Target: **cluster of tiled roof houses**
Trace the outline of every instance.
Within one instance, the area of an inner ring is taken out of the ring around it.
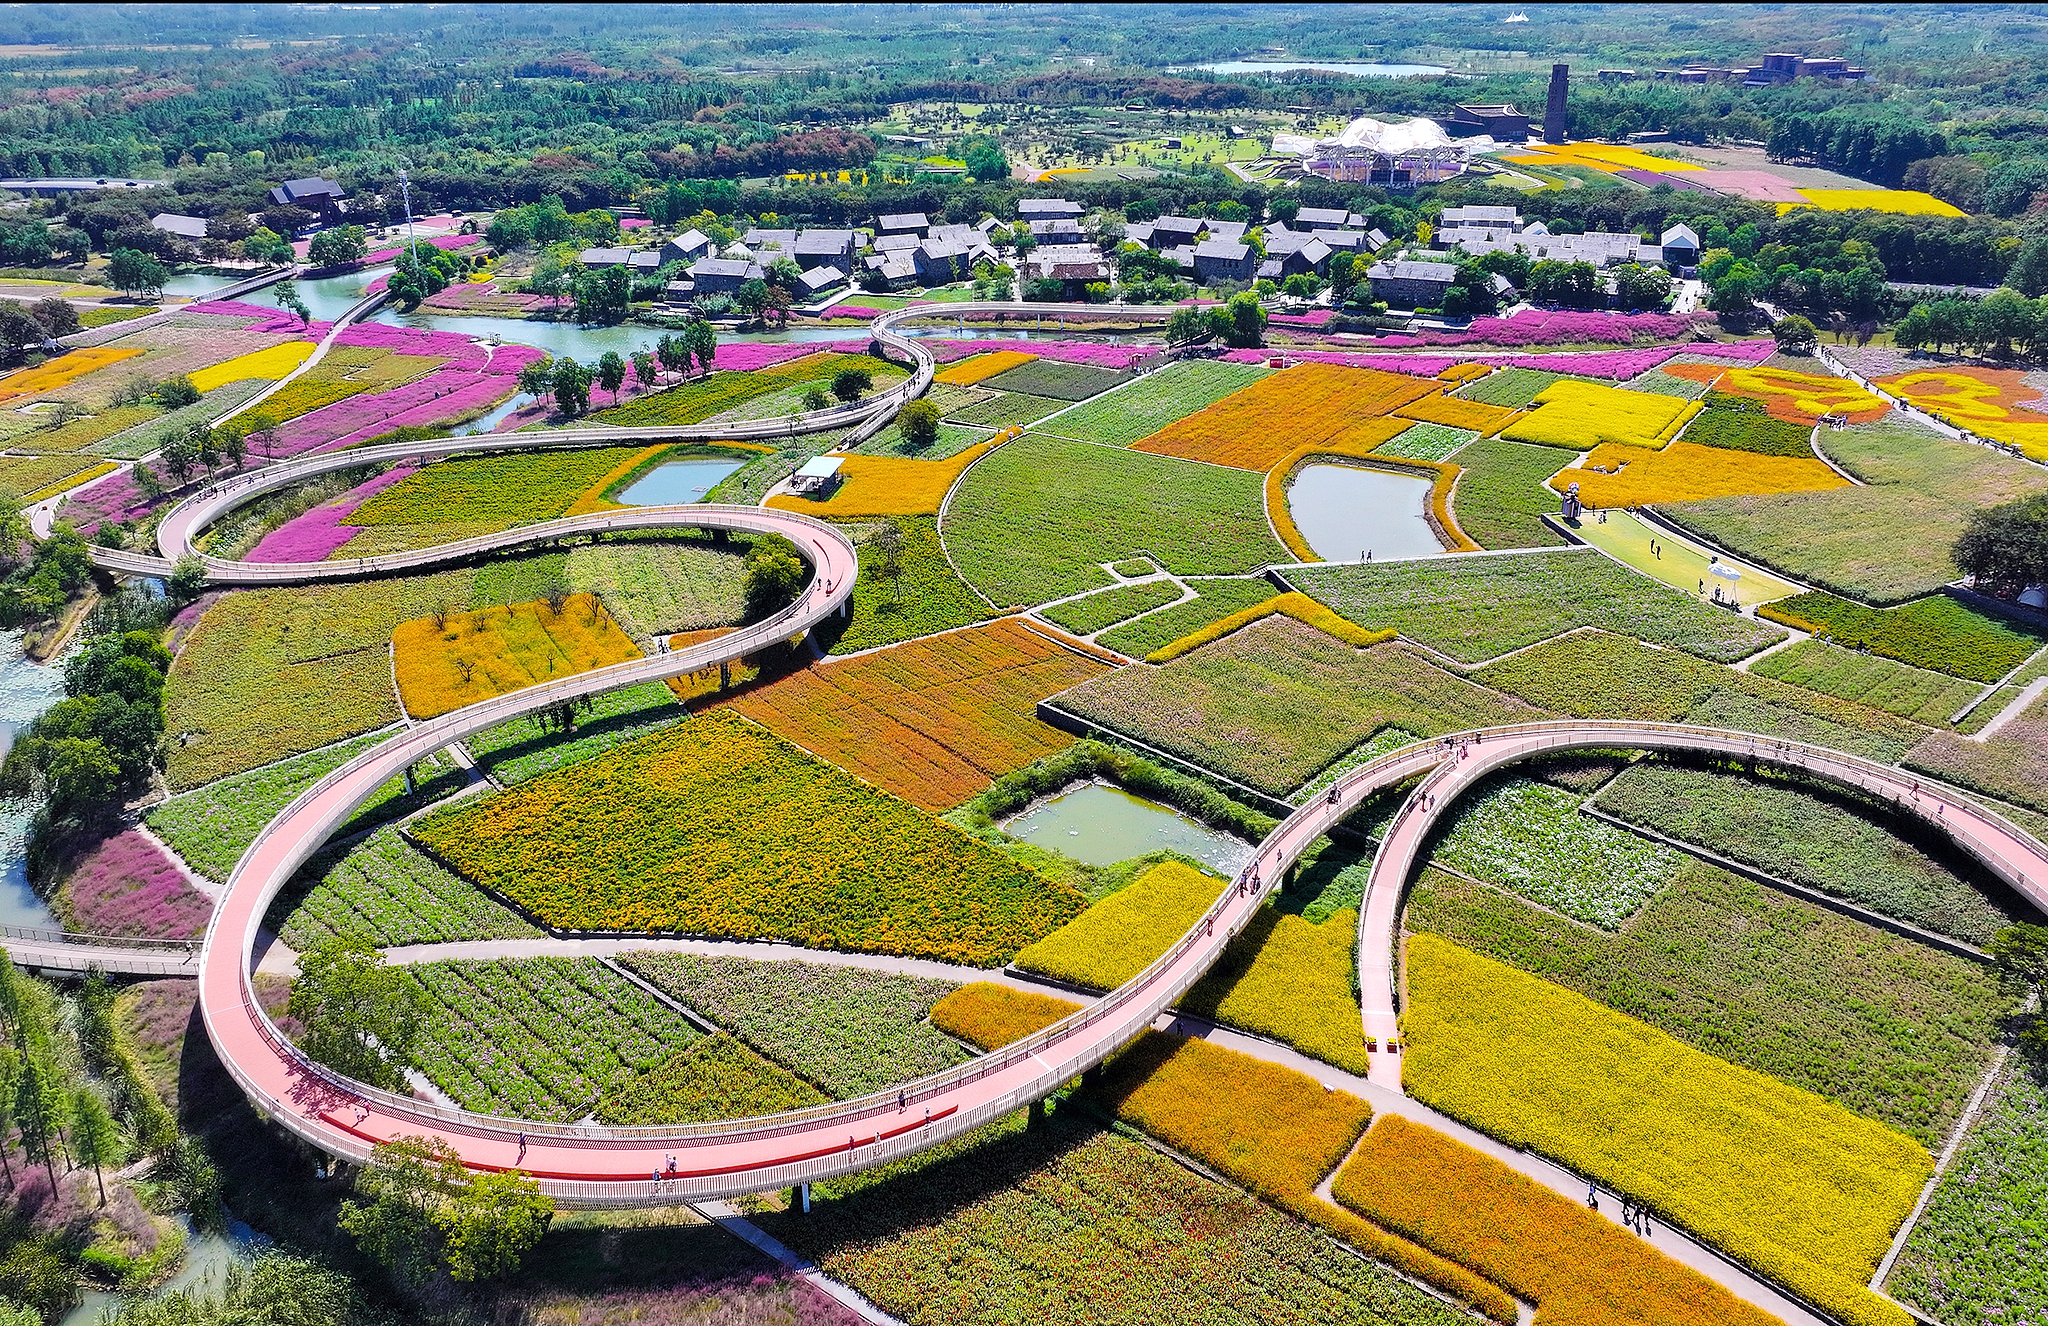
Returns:
[[[978,264],[999,260],[988,234],[1002,224],[991,218],[978,225],[935,225],[922,213],[881,215],[872,233],[842,228],[783,229],[755,227],[722,249],[696,228],[650,249],[598,248],[584,250],[579,261],[588,268],[623,266],[652,273],[674,262],[688,263],[684,276],[666,285],[668,299],[683,303],[705,294],[730,294],[748,280],[763,278],[767,266],[785,257],[801,269],[795,292],[800,299],[821,296],[867,273],[877,273],[884,288],[897,288],[913,284],[936,285],[968,278]]]
[[[705,294],[730,294],[782,257],[799,267],[798,298],[817,299],[858,278],[865,286],[939,285],[968,278],[980,263],[999,261],[995,245],[1011,243],[1012,228],[991,216],[976,224],[934,224],[924,213],[880,214],[872,228],[751,229],[723,249],[696,228],[652,248],[593,247],[580,253],[581,264],[591,269],[621,266],[650,275],[671,264],[686,264],[685,274],[665,287],[670,302],[687,302]],[[1542,222],[1525,222],[1513,206],[1446,207],[1432,232],[1427,249],[1374,262],[1367,273],[1375,299],[1424,307],[1436,303],[1455,280],[1457,254],[1522,251],[1535,260],[1585,262],[1603,270],[1621,263],[1657,264],[1684,274],[1700,260],[1700,240],[1688,226],[1675,224],[1654,244],[1633,233],[1552,234]],[[1365,218],[1342,209],[1302,207],[1293,218],[1262,228],[1263,255],[1247,241],[1248,222],[1173,215],[1127,225],[1124,239],[1150,248],[1200,284],[1284,279],[1298,273],[1326,274],[1332,257],[1343,251],[1370,258],[1395,243]],[[1081,225],[1082,205],[1058,197],[1020,200],[1019,219],[1034,241],[1011,258],[1025,281],[1051,279],[1074,285],[1112,280],[1115,264]],[[333,216],[342,192],[331,180],[312,178],[287,182],[272,191],[273,200]],[[182,235],[187,221],[203,236],[205,220],[161,214],[157,227]]]
[[[1524,222],[1513,206],[1474,206],[1445,208],[1430,237],[1430,257],[1404,257],[1376,263],[1367,271],[1374,297],[1389,303],[1425,307],[1436,304],[1455,280],[1457,251],[1475,257],[1494,252],[1523,252],[1535,261],[1585,262],[1602,271],[1620,264],[1662,265],[1683,276],[1700,261],[1700,241],[1695,231],[1681,223],[1668,228],[1654,244],[1633,233],[1588,232],[1579,234],[1552,234],[1543,222]],[[1500,294],[1508,288],[1503,277],[1494,277]]]

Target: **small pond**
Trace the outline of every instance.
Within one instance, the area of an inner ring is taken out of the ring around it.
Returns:
[[[178,1218],[186,1230],[185,1256],[179,1270],[167,1282],[143,1296],[153,1299],[206,1283],[218,1284],[229,1266],[250,1261],[272,1242],[266,1236],[230,1216],[225,1232],[195,1231],[183,1215]],[[120,1307],[124,1296],[106,1290],[87,1290],[78,1305],[58,1321],[60,1326],[95,1326],[107,1311]]]
[[[1299,471],[1288,491],[1289,509],[1299,531],[1319,556],[1334,561],[1412,558],[1437,555],[1444,548],[1424,515],[1433,481],[1419,476],[1345,465],[1312,464]]]
[[[1255,847],[1229,835],[1202,825],[1168,807],[1105,784],[1094,783],[1036,804],[1004,825],[1006,833],[1090,865],[1107,865],[1163,849],[1174,849],[1226,874],[1234,874],[1254,855]]]
[[[1253,61],[1238,60],[1207,63],[1195,67],[1222,75],[1249,74],[1273,74],[1301,71],[1323,72],[1362,77],[1388,78],[1444,75],[1448,71],[1444,67],[1414,64],[1390,64],[1340,61]]]
[[[672,461],[659,465],[636,480],[616,498],[620,502],[629,505],[675,505],[702,502],[709,491],[725,478],[742,467],[746,461],[729,458],[706,458]]]

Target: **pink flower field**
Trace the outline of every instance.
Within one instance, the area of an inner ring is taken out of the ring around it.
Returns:
[[[976,340],[931,340],[924,342],[941,363],[950,363],[976,354],[1005,349],[1023,351],[1044,359],[1092,366],[1117,371],[1127,370],[1135,363],[1160,353],[1160,347],[1154,344],[1116,345],[1095,342],[998,339]]]
[[[367,481],[339,498],[314,508],[268,534],[250,551],[245,560],[264,563],[312,562],[325,560],[360,532],[360,528],[341,524],[367,498],[415,473],[417,467],[398,467]]]
[[[1506,367],[1522,367],[1620,381],[1632,378],[1680,353],[1719,357],[1743,363],[1762,363],[1775,351],[1775,343],[1765,340],[1727,343],[1707,342],[1642,347],[1623,350],[1525,355],[1506,353],[1466,353],[1391,355],[1362,351],[1328,351],[1287,348],[1232,350],[1221,357],[1230,362],[1265,363],[1275,358],[1373,369],[1434,378],[1447,367],[1461,362],[1481,362]]]
[[[54,904],[74,931],[102,935],[184,939],[202,934],[214,904],[190,885],[180,871],[148,835],[132,829],[105,841],[81,861],[60,887]]]

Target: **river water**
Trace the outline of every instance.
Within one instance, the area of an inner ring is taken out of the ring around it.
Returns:
[[[15,737],[63,695],[62,668],[34,663],[23,652],[23,637],[18,631],[0,632],[0,758],[11,748]],[[0,924],[31,927],[58,927],[58,920],[28,884],[25,861],[26,837],[31,818],[31,806],[22,801],[0,801]]]

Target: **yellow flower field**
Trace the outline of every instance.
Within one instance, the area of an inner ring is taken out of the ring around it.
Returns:
[[[1502,427],[1499,435],[1507,439],[1584,451],[1602,443],[1621,443],[1640,448],[1655,449],[1664,446],[1702,405],[1682,398],[1635,391],[1564,378],[1549,385],[1534,398],[1535,409]]]
[[[1488,436],[1511,420],[1517,412],[1511,408],[1439,394],[1423,397],[1399,408],[1396,413],[1403,418],[1474,430]]]
[[[306,360],[316,347],[310,341],[288,341],[233,358],[218,364],[194,371],[189,376],[195,388],[203,393],[230,382],[257,379],[273,381],[283,378]]]
[[[931,1022],[942,1031],[989,1051],[1004,1047],[1050,1025],[1082,1008],[1078,1003],[1048,995],[1017,990],[990,982],[973,982],[954,991],[935,1004],[929,1015]]]
[[[1582,499],[1593,506],[1615,508],[1729,496],[1832,489],[1849,483],[1821,460],[1774,456],[1689,443],[1681,440],[1655,452],[1605,442],[1588,454],[1585,468],[1564,469],[1548,481],[1561,494],[1570,483],[1579,483]],[[1594,473],[1594,467],[1619,468],[1619,473]]]
[[[640,651],[617,626],[594,596],[586,593],[569,596],[558,615],[543,601],[448,614],[444,625],[430,617],[400,623],[393,633],[394,668],[401,697],[408,712],[417,718],[431,717],[542,681],[640,657]]]
[[[1268,906],[1233,940],[1211,972],[1179,1002],[1180,1009],[1284,1042],[1308,1055],[1360,1075],[1368,1074],[1373,1056],[1365,1047],[1355,981],[1358,914],[1354,908],[1333,912],[1321,925]]]
[[[1889,412],[1890,404],[1846,379],[1765,366],[1726,367],[1694,363],[1666,363],[1661,371],[1759,401],[1773,417],[1790,422],[1810,424],[1823,415],[1840,415],[1854,422],[1867,422]]]
[[[934,382],[957,386],[971,386],[1038,359],[1035,354],[1011,350],[1000,350],[981,354],[962,360],[935,373]]]
[[[1822,210],[1841,211],[1867,209],[1899,214],[1962,217],[1968,215],[1964,211],[1925,192],[1909,190],[1829,190],[1800,187],[1796,190],[1813,206]],[[1798,204],[1779,204],[1780,213],[1793,209]]]
[[[1611,1322],[1655,1322],[1662,1326],[1768,1326],[1776,1320],[1657,1251],[1655,1246],[1529,1178],[1431,1128],[1398,1115],[1380,1117],[1336,1179],[1332,1193],[1343,1205],[1476,1271],[1537,1306],[1539,1322],[1564,1322],[1579,1326]]]
[[[1316,1186],[1338,1166],[1373,1117],[1370,1105],[1350,1093],[1329,1090],[1307,1075],[1196,1039],[1150,1031],[1112,1061],[1102,1083],[1088,1093],[1119,1118],[1213,1168],[1282,1209],[1320,1225],[1370,1255],[1434,1285],[1501,1322],[1515,1321],[1515,1306],[1507,1295],[1475,1274],[1314,1195]]]
[[[1105,991],[1121,986],[1166,952],[1221,894],[1226,882],[1171,860],[1154,866],[1130,885],[1095,904],[1057,930],[1018,952],[1012,962],[1017,968]]]
[[[1014,427],[944,460],[921,460],[902,457],[845,455],[838,484],[823,500],[786,493],[769,499],[766,506],[801,512],[832,520],[870,519],[898,515],[935,515],[954,482],[977,459],[1023,432]]]
[[[1460,384],[1486,376],[1492,372],[1492,365],[1477,360],[1450,364],[1436,375],[1439,379]]]
[[[26,399],[64,387],[96,370],[143,353],[139,348],[76,348],[48,360],[36,367],[23,369],[0,378],[0,404]]]
[[[1538,1151],[1609,1184],[1856,1326],[1904,1326],[1905,1316],[1864,1289],[1933,1167],[1917,1141],[1810,1093],[1712,1056],[1587,998],[1424,933],[1407,940],[1404,1084],[1413,1095],[1504,1142]]]
[[[1556,145],[1530,145],[1524,150],[1504,159],[1525,164],[1576,164],[1606,171],[1637,169],[1659,172],[1692,171],[1703,169],[1700,165],[1653,155],[1628,146],[1585,142]]]

